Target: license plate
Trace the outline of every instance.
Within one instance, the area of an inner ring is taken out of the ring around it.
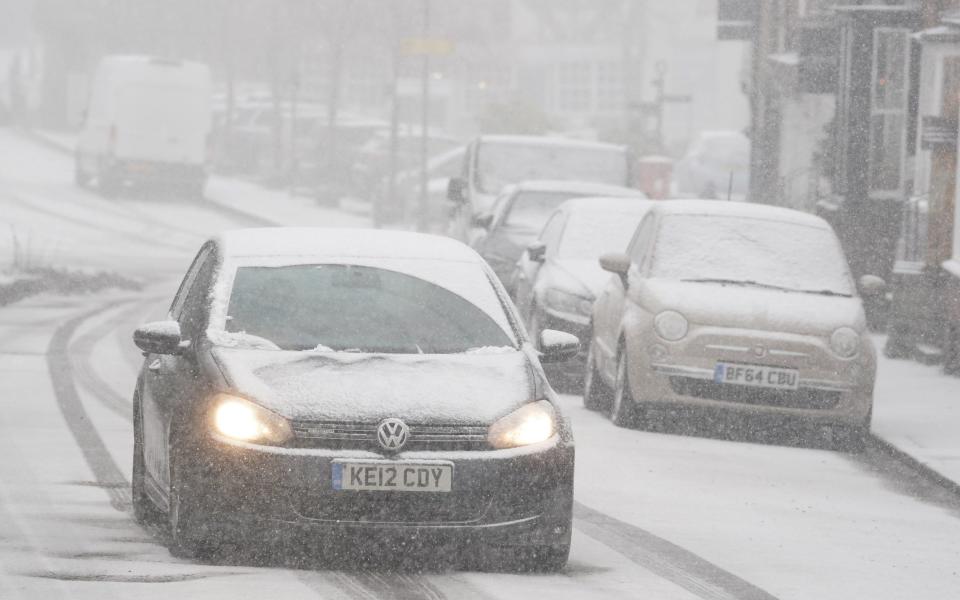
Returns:
[[[351,462],[347,461],[333,461],[332,466],[332,487],[336,490],[429,492],[450,492],[452,488],[453,465],[449,463],[406,463],[386,461]]]
[[[765,366],[724,363],[716,363],[714,374],[714,383],[731,384],[754,387],[790,390],[796,390],[799,386],[799,370]]]

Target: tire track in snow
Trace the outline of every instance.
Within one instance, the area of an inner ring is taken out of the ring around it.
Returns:
[[[74,317],[55,330],[47,348],[47,361],[51,382],[58,405],[68,427],[96,481],[108,494],[111,506],[120,512],[129,512],[131,508],[130,490],[125,476],[113,459],[83,405],[74,378],[74,367],[69,354],[71,337],[82,323],[116,306],[133,300],[114,301]]]
[[[147,305],[157,302],[157,298],[150,298],[141,301],[131,308],[124,311],[117,316],[116,321],[112,319],[108,320],[79,337],[70,345],[70,354],[78,383],[87,390],[106,408],[127,421],[132,423],[132,405],[130,400],[119,393],[101,377],[91,363],[92,353],[97,343],[116,329],[117,322],[122,323],[128,323],[133,315],[139,315]]]
[[[705,600],[776,600],[775,596],[697,555],[671,542],[634,525],[619,520],[577,502],[574,508],[574,526],[585,534],[623,555],[638,565],[690,592]]]

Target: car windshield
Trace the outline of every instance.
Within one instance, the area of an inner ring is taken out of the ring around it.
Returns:
[[[504,220],[505,225],[521,227],[527,229],[539,230],[543,227],[548,219],[558,207],[568,200],[577,197],[577,194],[571,193],[520,191],[514,199]]]
[[[249,336],[259,348],[274,346],[278,349],[376,353],[431,354],[461,353],[479,348],[515,346],[514,342],[495,317],[456,293],[428,281],[405,273],[359,265],[321,264],[274,267],[241,267],[237,269],[230,295],[226,320],[226,339]],[[495,295],[492,285],[487,282],[488,294]],[[484,273],[477,268],[477,276],[484,277]]]
[[[478,151],[477,185],[481,192],[496,193],[505,186],[531,180],[573,180],[623,186],[629,184],[628,161],[625,152],[618,148],[564,146],[557,144],[528,144],[484,143]]]
[[[593,260],[608,252],[621,252],[625,250],[638,225],[645,213],[641,212],[611,211],[598,212],[586,211],[573,212],[567,222],[558,249],[557,258],[580,260],[578,259]]]
[[[655,245],[650,276],[675,280],[700,281],[780,288],[793,291],[854,295],[853,286],[840,245],[833,232],[827,228],[797,223],[758,218],[711,215],[672,215],[664,218]]]

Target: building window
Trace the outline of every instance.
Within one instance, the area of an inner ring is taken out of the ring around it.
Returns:
[[[597,109],[601,111],[610,112],[616,112],[624,110],[625,100],[625,92],[623,82],[623,69],[620,63],[609,62],[596,64]]]
[[[877,28],[874,33],[874,69],[872,81],[869,160],[870,190],[880,197],[898,197],[902,189],[904,152],[905,146],[909,48],[908,31],[904,29]]]
[[[583,112],[591,110],[593,86],[593,65],[586,63],[568,63],[557,65],[557,107],[560,112]]]

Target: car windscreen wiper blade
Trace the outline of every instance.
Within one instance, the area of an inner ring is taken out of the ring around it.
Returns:
[[[736,285],[756,287],[788,291],[793,291],[788,288],[769,284],[765,284],[754,280],[725,279],[721,278],[689,278],[680,280],[684,282],[709,283],[715,283],[725,285]]]
[[[827,289],[821,290],[817,290],[802,289],[798,290],[792,290],[802,293],[820,295],[836,297],[844,297],[848,298],[852,297],[852,294]]]

